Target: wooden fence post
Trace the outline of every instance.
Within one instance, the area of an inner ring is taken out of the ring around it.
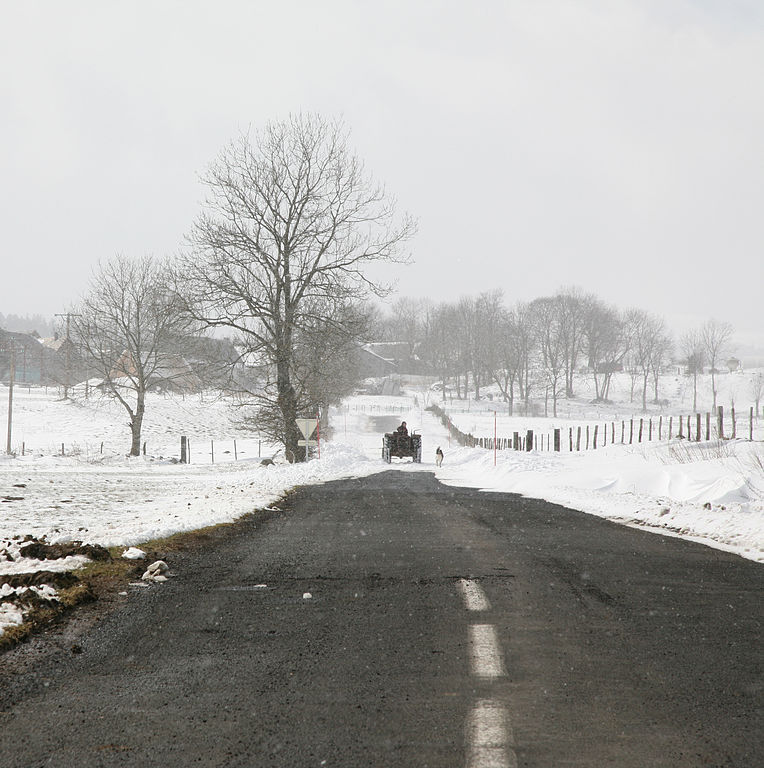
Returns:
[[[596,450],[597,448],[598,424],[594,426],[593,441],[593,449]]]
[[[736,411],[734,405],[731,409],[732,423],[732,439],[736,439]]]
[[[691,417],[688,413],[687,420],[687,439],[690,440],[691,438]]]
[[[237,446],[236,439],[233,440],[234,454],[235,460],[236,462],[238,458],[237,453]]]
[[[649,418],[648,427],[648,442],[652,442],[652,420],[653,419]]]
[[[181,436],[180,441],[180,462],[184,464],[187,463],[187,436]]]
[[[569,446],[570,452],[573,452],[573,429],[571,426],[569,429]]]
[[[630,428],[629,443],[630,445],[634,442],[633,441],[634,423],[633,416],[630,420]]]
[[[696,442],[700,442],[702,434],[701,415],[700,413],[696,413]]]
[[[590,428],[588,424],[586,426],[586,450],[590,449],[589,448],[590,442]]]
[[[576,451],[580,451],[581,443],[581,427],[579,426],[578,425],[577,430]]]
[[[658,433],[658,440],[661,441],[662,439],[662,416],[663,415],[659,416]]]
[[[615,422],[611,422],[611,444],[615,444]]]
[[[679,431],[678,435],[679,439],[683,439],[684,436],[683,431],[683,416],[682,418],[681,415],[678,417],[679,423]]]
[[[533,430],[528,430],[526,440],[526,451],[529,452],[533,450],[534,444],[534,435]]]
[[[753,442],[753,406],[750,407],[749,420],[749,440]]]
[[[513,447],[515,451],[519,451],[521,448],[521,443],[520,439],[519,432],[514,432],[513,435]]]
[[[626,421],[622,420],[621,441],[622,446],[623,445],[625,441],[625,422]]]
[[[643,418],[640,418],[639,422],[639,426],[638,443],[642,443],[643,426],[643,422],[644,422]]]
[[[670,441],[672,438],[673,420],[673,416],[670,416],[669,419],[668,440]]]
[[[554,452],[560,452],[561,448],[561,430],[557,427],[554,431]]]
[[[706,412],[706,441],[710,441],[710,412]]]
[[[724,427],[723,410],[723,406],[719,405],[717,411],[717,419],[718,439],[724,439]]]

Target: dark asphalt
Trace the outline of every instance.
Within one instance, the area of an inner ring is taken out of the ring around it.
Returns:
[[[389,472],[366,478],[303,488],[284,501],[280,514],[246,519],[234,536],[206,551],[174,556],[170,581],[82,612],[77,620],[0,656],[0,764],[3,768],[119,766],[386,766],[465,766],[467,716],[477,699],[503,701],[511,719],[518,765],[536,768],[571,766],[632,768],[760,765],[763,746],[761,648],[763,566],[711,548],[624,527],[539,501],[441,486],[430,473]],[[477,621],[496,626],[508,676],[492,683],[470,676],[468,625]],[[493,607],[478,619],[466,611],[456,583],[460,577],[478,579]]]

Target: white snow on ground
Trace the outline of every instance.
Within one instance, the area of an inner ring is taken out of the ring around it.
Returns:
[[[672,444],[612,445],[589,452],[497,452],[478,448],[459,448],[437,418],[424,409],[432,395],[423,390],[400,397],[357,396],[331,412],[332,440],[321,445],[321,458],[297,465],[282,463],[276,447],[265,444],[255,430],[242,428],[238,414],[224,400],[207,396],[189,398],[152,396],[147,405],[145,437],[148,457],[126,459],[129,432],[117,405],[79,393],[70,402],[39,390],[17,389],[14,394],[14,457],[0,456],[0,585],[4,574],[80,567],[85,560],[80,556],[54,561],[33,560],[19,556],[20,539],[29,534],[52,543],[71,541],[128,547],[175,533],[233,520],[245,513],[272,505],[285,491],[296,486],[388,470],[381,458],[381,437],[404,420],[423,434],[424,456],[422,465],[394,459],[392,467],[409,471],[431,471],[446,484],[520,493],[651,530],[701,541],[764,562],[764,443],[743,441],[691,444],[674,440]],[[490,403],[470,403],[466,419],[485,422],[484,436],[492,435]],[[541,425],[541,420],[516,417],[503,423],[503,436]],[[0,599],[0,627],[19,623],[19,609]],[[171,463],[179,455],[179,435],[188,435],[192,445],[192,464]],[[453,404],[453,421],[469,431],[471,424],[462,424],[464,405]],[[434,466],[434,451],[439,444],[447,455],[442,469]],[[275,466],[261,466],[259,455],[277,457]]]

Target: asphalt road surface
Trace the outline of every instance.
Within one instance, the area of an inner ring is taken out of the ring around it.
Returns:
[[[247,520],[233,535],[208,550],[174,557],[171,580],[82,613],[82,618],[0,656],[0,764],[5,768],[36,766],[187,766],[506,767],[613,766],[619,768],[726,766],[749,768],[762,764],[761,669],[762,565],[703,546],[618,525],[543,502],[440,485],[429,472],[393,472],[301,489],[280,505],[283,511]]]

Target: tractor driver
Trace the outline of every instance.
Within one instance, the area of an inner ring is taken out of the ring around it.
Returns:
[[[397,429],[397,433],[401,436],[408,436],[408,432],[406,423],[404,420],[399,427]]]

